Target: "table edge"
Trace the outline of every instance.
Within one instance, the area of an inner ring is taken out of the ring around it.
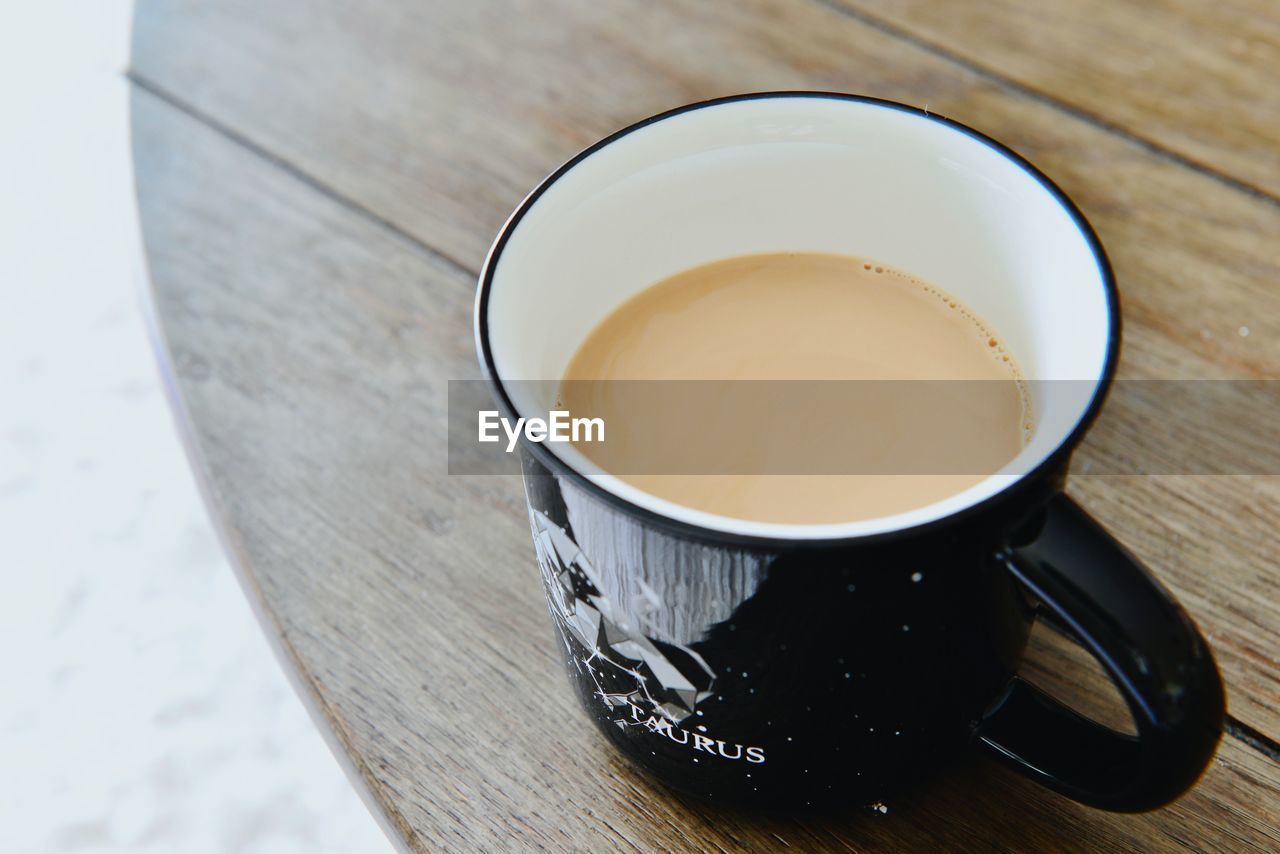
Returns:
[[[155,281],[150,272],[148,251],[137,203],[138,185],[133,181],[135,196],[134,216],[141,252],[134,285],[146,334],[168,405],[174,428],[206,514],[224,556],[279,667],[344,774],[377,824],[398,852],[413,852],[410,841],[415,835],[407,821],[390,803],[379,796],[369,777],[340,734],[339,719],[330,713],[299,657],[285,640],[284,630],[258,584],[247,558],[236,545],[232,527],[221,509],[210,482],[209,470],[195,432],[157,305]],[[132,109],[130,109],[130,133],[133,129]],[[137,153],[134,149],[130,162],[136,162]]]

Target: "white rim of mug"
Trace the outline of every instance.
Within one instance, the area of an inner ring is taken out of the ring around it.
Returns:
[[[1021,474],[993,474],[972,489],[999,477],[1006,482],[974,502],[927,521],[885,527],[897,516],[909,516],[927,509],[847,523],[801,524],[759,522],[698,511],[649,495],[611,475],[585,475],[545,445],[521,440],[522,448],[552,472],[567,477],[583,490],[642,522],[681,536],[742,546],[769,549],[886,540],[917,536],[977,514],[997,503],[1017,497],[1019,489],[1055,469],[1083,437],[1097,416],[1110,388],[1118,361],[1121,333],[1118,291],[1110,262],[1091,224],[1064,191],[1030,162],[1004,144],[968,126],[931,111],[890,100],[838,92],[797,90],[750,93],[695,102],[650,116],[610,134],[569,159],[537,185],[509,217],[491,247],[480,274],[474,316],[474,331],[480,363],[506,418],[519,415],[497,371],[489,339],[487,311],[495,272],[506,244],[526,214],[552,185],[588,157],[644,127],[691,112],[727,104],[773,99],[807,99],[849,102],[904,112],[955,131],[989,147],[1033,178],[1066,212],[1093,255],[1104,292],[1108,324],[1104,362],[1087,406],[1069,433],[1029,471]],[[659,512],[626,495],[630,493],[647,503],[672,509],[673,513]],[[615,488],[601,485],[602,479]]]

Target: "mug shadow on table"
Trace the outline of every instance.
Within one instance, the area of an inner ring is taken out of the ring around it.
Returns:
[[[1049,792],[978,755],[965,756],[939,769],[933,777],[902,791],[882,804],[806,810],[761,811],[709,804],[674,792],[647,778],[616,753],[610,760],[613,774],[628,783],[643,801],[665,800],[679,811],[692,813],[746,849],[767,840],[806,850],[823,849],[855,850],[867,845],[902,847],[912,850],[1078,850],[1094,836],[1090,825],[1097,825],[1097,843],[1104,846],[1109,837],[1096,817],[1106,815]],[[956,843],[967,838],[972,844]]]

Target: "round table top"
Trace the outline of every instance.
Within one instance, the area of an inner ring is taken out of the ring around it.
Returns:
[[[159,350],[191,456],[246,591],[323,730],[394,841],[410,849],[535,846],[554,848],[1131,848],[1280,846],[1280,628],[1275,540],[1280,483],[1276,477],[1088,477],[1090,462],[1126,454],[1102,435],[1082,448],[1071,488],[1177,593],[1212,641],[1230,691],[1232,725],[1208,774],[1184,800],[1156,813],[1124,817],[1083,808],[975,757],[877,810],[854,805],[840,814],[749,815],[686,800],[652,783],[616,756],[578,710],[551,639],[518,479],[445,474],[446,380],[477,376],[470,323],[476,271],[505,216],[542,176],[583,146],[638,118],[686,102],[742,91],[788,88],[856,91],[928,106],[987,132],[1031,158],[1073,196],[1098,228],[1118,270],[1127,322],[1122,377],[1280,377],[1280,160],[1279,63],[1249,14],[1199,19],[1189,10],[1087,0],[1048,16],[1006,0],[929,21],[899,0],[510,2],[204,2],[140,0],[136,14],[132,79],[136,170]],[[1090,714],[1116,716],[1114,693],[1096,667],[1065,639],[1038,629],[1025,670]],[[1133,51],[1131,21],[1138,12],[1154,17],[1142,51]]]

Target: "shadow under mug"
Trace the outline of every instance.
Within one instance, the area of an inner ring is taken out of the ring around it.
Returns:
[[[876,259],[946,288],[992,324],[1029,378],[1074,380],[1088,395],[1032,400],[1036,426],[1013,474],[995,474],[956,496],[914,511],[840,526],[767,524],[720,517],[671,504],[590,469],[566,445],[522,444],[528,511],[550,609],[569,674],[588,713],[614,746],[673,788],[707,798],[772,806],[877,799],[924,775],[957,750],[980,749],[1054,790],[1090,805],[1123,812],[1158,808],[1189,788],[1208,765],[1220,736],[1224,712],[1222,685],[1209,649],[1183,610],[1130,554],[1063,493],[1069,458],[1099,410],[1115,371],[1121,323],[1112,272],[1094,231],[1060,189],[1015,152],[954,121],[898,103],[832,93],[780,92],[724,98],[671,110],[615,133],[564,164],[524,201],[501,230],[483,270],[476,304],[476,347],[506,417],[547,411],[533,391],[560,377],[579,343],[610,310],[654,282],[707,261],[759,252],[818,251]],[[1015,674],[1036,615],[1050,615],[1098,659],[1129,705],[1137,735],[1119,733],[1078,715]]]

